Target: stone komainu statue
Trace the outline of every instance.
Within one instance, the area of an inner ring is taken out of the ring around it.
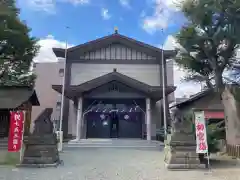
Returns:
[[[48,108],[43,111],[35,121],[34,129],[32,134],[25,138],[24,142],[25,146],[24,157],[23,155],[23,160],[21,163],[22,166],[45,167],[46,166],[55,166],[60,165],[62,161],[60,160],[58,151],[58,147],[57,143],[58,143],[56,135],[53,131],[53,124],[51,120],[52,108]]]
[[[179,127],[180,127],[183,120],[183,116],[181,112],[178,108],[174,107],[176,108],[171,109],[171,113],[172,125],[171,131],[172,133],[175,132],[179,131]]]
[[[49,134],[53,134],[53,124],[51,120],[51,115],[53,111],[53,109],[51,108],[46,108],[38,117],[35,121],[34,126],[33,134],[38,135],[36,134],[40,135],[42,134],[44,135]]]
[[[184,133],[192,133],[192,123],[185,118],[184,113],[185,112],[183,112],[177,108],[174,108],[170,111],[172,111],[171,116],[172,120],[172,124],[171,133],[181,132]]]

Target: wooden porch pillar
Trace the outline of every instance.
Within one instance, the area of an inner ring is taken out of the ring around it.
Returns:
[[[20,107],[20,111],[21,110],[25,111],[25,115],[24,130],[24,135],[29,135],[30,131],[31,121],[31,115],[32,107],[31,102],[30,104],[29,102],[24,104]]]
[[[151,102],[150,98],[147,98],[146,101],[146,125],[147,129],[146,127],[147,133],[147,140],[151,140],[152,131],[151,126],[152,126],[151,117]]]

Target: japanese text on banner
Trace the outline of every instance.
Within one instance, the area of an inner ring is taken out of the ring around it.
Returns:
[[[11,112],[10,117],[10,129],[8,141],[8,151],[11,152],[16,152],[20,151],[22,143],[22,139],[24,124],[24,112],[22,111],[19,111],[15,112]]]
[[[195,112],[195,123],[196,139],[196,146],[197,144],[196,151],[198,153],[208,153],[208,146],[207,141],[206,128],[204,112],[203,111],[201,112]]]

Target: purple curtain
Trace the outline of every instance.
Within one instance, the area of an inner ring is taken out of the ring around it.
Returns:
[[[142,113],[140,112],[118,112],[117,114],[119,118],[119,120],[132,121],[138,121],[141,117],[142,119]],[[86,117],[87,121],[89,119],[96,119],[103,120],[107,120],[110,115],[109,113],[97,112],[91,112],[87,114]]]

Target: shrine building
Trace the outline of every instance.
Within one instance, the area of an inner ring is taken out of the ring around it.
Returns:
[[[87,138],[124,138],[155,139],[157,133],[163,126],[163,108],[162,97],[163,99],[162,67],[164,66],[166,70],[164,75],[167,83],[165,89],[167,100],[166,105],[174,100],[174,93],[175,89],[173,79],[173,63],[170,59],[174,57],[175,52],[161,49],[120,34],[116,29],[113,34],[76,46],[67,49],[67,54],[65,70],[65,94],[63,118],[63,128],[64,138],[69,137],[78,139]],[[44,108],[54,108],[53,118],[58,122],[60,118],[61,97],[62,89],[62,80],[64,72],[64,65],[65,49],[59,48],[53,48],[53,52],[60,61],[51,63],[36,63],[34,69],[37,76],[36,84],[35,88],[41,105],[33,108],[33,120]],[[162,52],[164,56],[164,64],[162,64]]]

